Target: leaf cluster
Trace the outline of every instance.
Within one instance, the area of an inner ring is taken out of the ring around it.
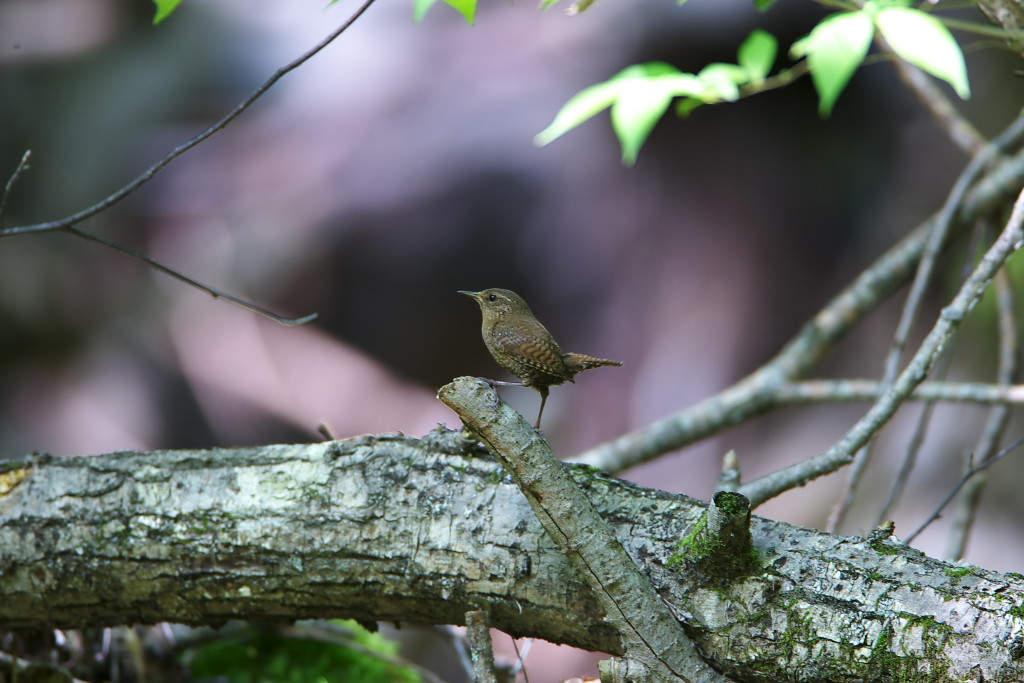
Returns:
[[[819,97],[819,113],[827,117],[857,69],[864,63],[873,40],[878,39],[898,57],[949,83],[960,97],[966,99],[971,95],[962,50],[949,30],[936,16],[909,6],[908,0],[869,0],[861,7],[830,15],[817,24],[809,34],[792,44],[788,54],[798,62],[770,77],[779,49],[775,37],[758,28],[740,45],[737,64],[712,63],[694,75],[659,62],[630,66],[606,81],[582,90],[565,104],[548,127],[535,138],[536,143],[544,146],[609,107],[612,125],[622,147],[623,163],[634,164],[640,149],[675,97],[681,97],[676,113],[684,116],[701,104],[729,102],[790,83],[796,77],[809,71]],[[771,4],[759,3],[761,9]]]

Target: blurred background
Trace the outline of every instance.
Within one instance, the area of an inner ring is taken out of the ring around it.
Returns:
[[[503,287],[519,292],[566,349],[625,361],[551,390],[544,430],[560,456],[569,457],[719,392],[772,357],[800,325],[887,247],[937,210],[965,162],[885,63],[858,72],[830,120],[821,120],[809,80],[734,104],[700,108],[688,118],[661,121],[634,168],[625,169],[605,114],[542,149],[531,141],[571,95],[632,63],[659,59],[693,72],[712,61],[735,61],[736,47],[755,26],[776,34],[784,50],[823,16],[812,3],[782,3],[760,15],[748,0],[627,3],[603,0],[579,17],[525,3],[486,2],[473,28],[441,4],[416,25],[411,2],[379,2],[332,46],[283,80],[224,131],[179,159],[139,192],[80,227],[127,244],[205,283],[288,315],[320,314],[315,324],[288,328],[224,303],[106,248],[60,233],[0,240],[0,459],[40,450],[63,456],[127,449],[185,448],[318,440],[321,422],[339,437],[384,431],[419,435],[459,420],[434,398],[437,387],[464,374],[507,379],[482,346],[477,306],[455,290]],[[102,199],[227,112],[278,68],[308,49],[346,19],[355,2],[186,2],[166,23],[152,27],[152,4],[93,0],[0,0],[0,179],[5,181],[27,148],[34,159],[9,198],[6,227],[60,218]],[[868,406],[830,405],[779,412],[624,474],[634,481],[707,499],[726,450],[736,449],[747,480],[828,448]],[[981,407],[941,406],[896,520],[897,535],[915,528],[954,484],[986,413]],[[994,570],[1019,570],[1024,556],[1021,541],[1020,458],[1009,458],[992,480],[967,560]],[[968,50],[974,99],[958,105],[987,136],[998,134],[1024,103],[1019,60],[1001,49]],[[893,301],[874,315],[829,358],[821,376],[878,377],[901,302]],[[846,533],[862,532],[892,477],[919,408],[911,408],[884,432]],[[764,505],[761,514],[809,526],[822,526],[847,477],[844,471]],[[990,313],[960,342],[951,378],[988,381],[993,377],[995,328]],[[543,681],[594,672],[590,660],[577,660],[561,648]],[[532,421],[540,401],[536,392],[510,387],[500,393]],[[931,312],[953,291],[965,254],[953,253]],[[948,528],[940,521],[916,545],[941,556]]]

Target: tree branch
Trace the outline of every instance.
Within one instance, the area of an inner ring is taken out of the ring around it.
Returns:
[[[574,461],[598,467],[607,472],[619,472],[685,446],[778,407],[774,395],[777,387],[804,375],[818,363],[828,350],[881,302],[903,285],[914,273],[933,226],[943,216],[939,214],[919,227],[880,257],[832,300],[769,362],[731,387],[699,403],[577,456]],[[983,174],[965,195],[961,204],[955,208],[953,228],[948,237],[951,241],[969,224],[1018,192],[1024,182],[1024,151],[1018,151],[1011,157],[997,162]]]
[[[545,530],[586,579],[605,613],[607,621],[619,632],[628,658],[638,660],[657,679],[713,683],[727,680],[703,662],[678,620],[596,510],[582,489],[577,485],[537,430],[505,402],[499,400],[493,384],[479,378],[461,377],[439,389],[438,398],[455,411],[469,428],[481,437],[522,490]]]
[[[792,466],[765,476],[742,487],[739,491],[749,498],[754,507],[785,491],[837,470],[851,461],[855,452],[865,444],[891,417],[918,384],[924,380],[942,349],[951,339],[966,315],[976,304],[997,272],[1024,241],[1024,190],[1017,199],[1007,225],[951,302],[944,309],[912,360],[892,385],[862,418],[829,450]]]
[[[1007,386],[1017,380],[1019,361],[1018,322],[1016,312],[1016,298],[1008,269],[1002,269],[995,278],[997,301],[999,336],[999,356],[997,380]],[[957,561],[963,557],[986,482],[986,475],[982,472],[976,472],[964,485],[954,513],[946,559]],[[986,463],[995,456],[1010,417],[1010,405],[1001,402],[991,409],[984,428],[966,468],[969,473],[974,469],[974,462]]]
[[[947,244],[957,216],[967,193],[986,168],[1024,133],[1024,117],[1018,117],[992,144],[979,147],[967,166],[958,178],[931,227],[896,329],[890,349],[885,360],[882,381],[888,387],[895,383],[902,361],[904,351],[935,270],[938,259]],[[854,458],[843,495],[835,507],[829,521],[829,530],[838,530],[853,499],[862,476],[871,458],[872,444],[868,441]],[[901,468],[900,478],[905,479],[913,465],[930,411],[926,408],[913,439],[904,459],[905,468]],[[914,72],[915,68],[898,59],[897,68],[901,75]],[[878,38],[887,50],[891,50],[880,35]],[[899,493],[894,488],[893,495]],[[925,77],[918,72],[920,79]]]
[[[854,379],[839,379],[835,380],[808,380],[786,383],[779,386],[776,395],[777,407],[796,406],[829,402],[873,402],[880,398],[886,389],[886,385],[878,380]],[[935,382],[926,381],[917,386],[907,399],[917,401],[964,403],[986,405],[1013,405],[1024,404],[1024,385],[1008,385],[977,383]]]
[[[167,266],[145,255],[118,242],[101,237],[72,226],[66,226],[64,230],[81,238],[101,244],[142,262],[157,270],[181,281],[191,286],[206,292],[215,298],[220,298],[286,326],[294,326],[301,325],[311,322],[317,318],[318,314],[314,313],[298,318],[290,318],[277,314],[270,310],[207,285]]]
[[[485,609],[495,629],[620,655],[624,650],[593,592],[546,533],[520,491],[482,449],[458,433],[437,431],[421,439],[383,435],[316,444],[199,451],[127,452],[88,457],[43,458],[2,467],[15,483],[0,499],[0,629],[100,626],[160,621],[215,625],[231,619],[287,621],[309,617],[461,624],[467,611]],[[567,467],[574,480],[675,612],[684,615],[702,656],[730,678],[831,683],[838,680],[879,680],[883,673],[945,671],[950,679],[1003,683],[1024,680],[1018,613],[1024,603],[1024,579],[940,562],[887,541],[844,538],[751,516],[751,536],[759,563],[755,571],[736,581],[706,584],[674,562],[679,541],[697,528],[706,506],[686,497],[647,489],[577,466]]]
[[[90,207],[59,220],[36,224],[4,228],[3,218],[9,194],[15,182],[27,166],[32,152],[27,151],[6,184],[0,203],[0,238],[45,232],[64,231],[104,245],[126,254],[209,294],[286,325],[301,325],[316,319],[316,313],[298,318],[287,318],[255,304],[212,288],[123,245],[75,228],[77,224],[110,208],[140,188],[178,157],[225,128],[288,73],[299,67],[329,45],[350,27],[372,4],[375,0],[366,0],[343,24],[312,48],[291,62],[280,68],[265,82],[221,119],[191,139],[175,148],[138,177]]]
[[[69,216],[53,221],[9,228],[0,231],[0,238],[17,235],[62,230],[94,216],[110,208],[143,186],[174,160],[220,131],[251,106],[283,77],[306,62],[329,45],[343,33],[373,4],[374,0],[365,0],[363,4],[341,25],[311,49],[279,69],[251,94],[218,121],[194,137],[175,148],[163,157],[142,174],[110,195],[93,205]]]

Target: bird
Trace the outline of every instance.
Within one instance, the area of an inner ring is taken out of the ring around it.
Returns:
[[[457,292],[472,297],[479,304],[482,315],[482,334],[485,345],[497,363],[521,381],[517,382],[488,381],[493,384],[532,387],[540,393],[542,399],[535,427],[539,429],[550,386],[559,385],[567,381],[574,383],[574,376],[588,369],[605,366],[622,366],[621,362],[578,353],[564,352],[550,333],[536,317],[524,299],[510,289],[490,288],[475,292],[464,290]]]

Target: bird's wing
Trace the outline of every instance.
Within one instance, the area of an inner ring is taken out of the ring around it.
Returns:
[[[524,329],[520,326],[498,326],[494,331],[492,338],[495,345],[500,351],[509,356],[517,363],[526,366],[536,372],[542,373],[564,381],[572,378],[572,374],[566,366],[561,349],[544,327],[538,324],[538,329]]]

